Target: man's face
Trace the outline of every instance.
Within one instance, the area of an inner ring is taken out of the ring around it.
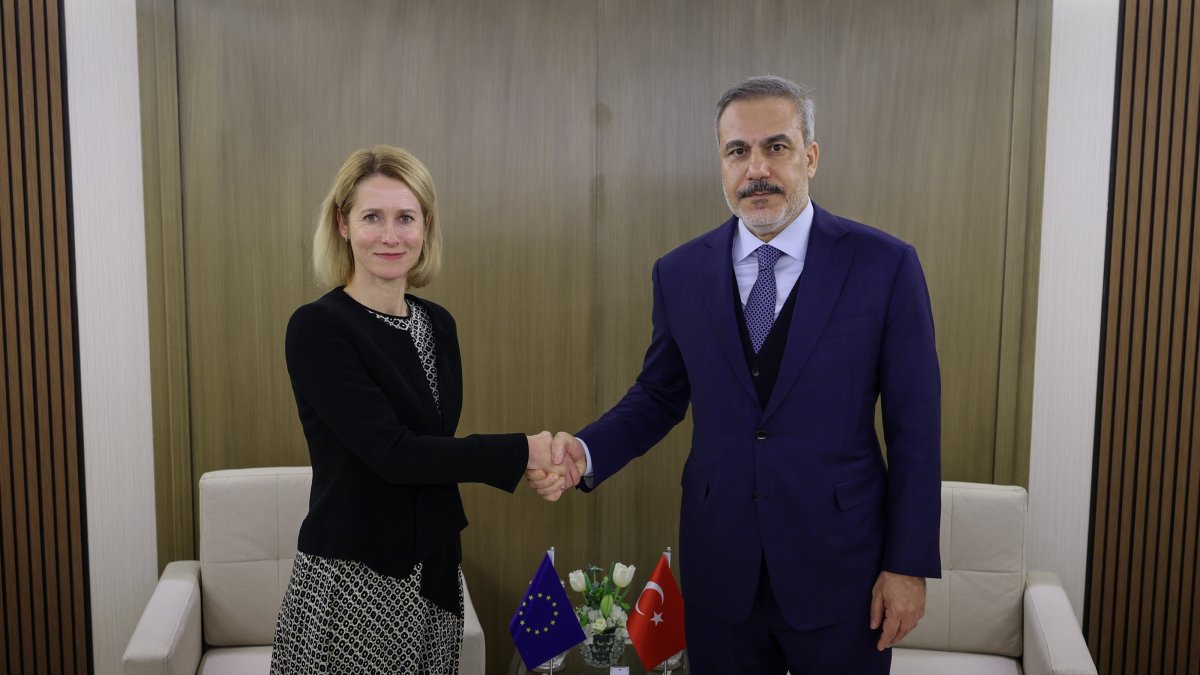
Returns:
[[[795,219],[808,203],[809,180],[816,174],[819,153],[816,142],[805,146],[800,120],[794,104],[786,99],[774,97],[735,101],[727,106],[718,122],[718,139],[721,157],[722,179],[725,197],[731,211],[740,218],[753,233],[764,241],[768,241]]]

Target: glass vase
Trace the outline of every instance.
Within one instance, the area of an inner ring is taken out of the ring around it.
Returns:
[[[562,652],[544,663],[532,669],[532,672],[541,673],[559,673],[562,671],[567,652]]]
[[[595,668],[603,668],[615,665],[620,661],[623,655],[625,644],[625,639],[613,633],[591,635],[591,644],[585,643],[580,645],[581,652],[584,662],[589,666]]]
[[[652,671],[660,671],[665,673],[680,668],[682,660],[683,651],[680,651],[671,656],[655,667]]]

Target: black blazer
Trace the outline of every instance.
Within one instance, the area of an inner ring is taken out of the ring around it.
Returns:
[[[529,452],[524,434],[480,435],[454,438],[462,403],[461,361],[454,319],[438,304],[408,296],[427,310],[433,324],[441,411],[435,403],[415,347],[409,336],[375,317],[339,287],[295,311],[287,327],[286,357],[299,415],[309,447],[313,473],[309,512],[300,529],[298,549],[308,554],[359,561],[382,573],[403,578],[416,563],[452,548],[455,566],[458,561],[458,534],[467,524],[457,485],[462,482],[484,483],[512,492],[523,475]]]

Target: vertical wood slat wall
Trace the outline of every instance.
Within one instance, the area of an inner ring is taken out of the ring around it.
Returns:
[[[0,123],[0,327],[4,345],[0,357],[0,671],[11,673],[86,673],[90,669],[81,448],[78,423],[77,358],[74,323],[62,37],[61,0],[0,0],[0,79],[4,101]]]
[[[1200,17],[1196,0],[1125,0],[1120,33],[1109,252],[1097,426],[1096,480],[1085,631],[1100,673],[1200,673],[1200,465],[1200,407],[1197,403],[1197,357],[1200,352],[1200,234],[1197,230],[1197,154],[1200,105]]]

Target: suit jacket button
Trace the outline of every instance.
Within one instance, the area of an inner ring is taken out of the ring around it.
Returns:
[[[757,368],[753,368],[751,371],[751,375],[754,377],[758,377],[760,374],[760,370]]]
[[[759,497],[756,491],[752,493],[753,501],[756,502],[759,500]]]
[[[760,441],[766,440],[768,436],[767,432],[763,429],[759,429],[756,433],[756,439]]]

